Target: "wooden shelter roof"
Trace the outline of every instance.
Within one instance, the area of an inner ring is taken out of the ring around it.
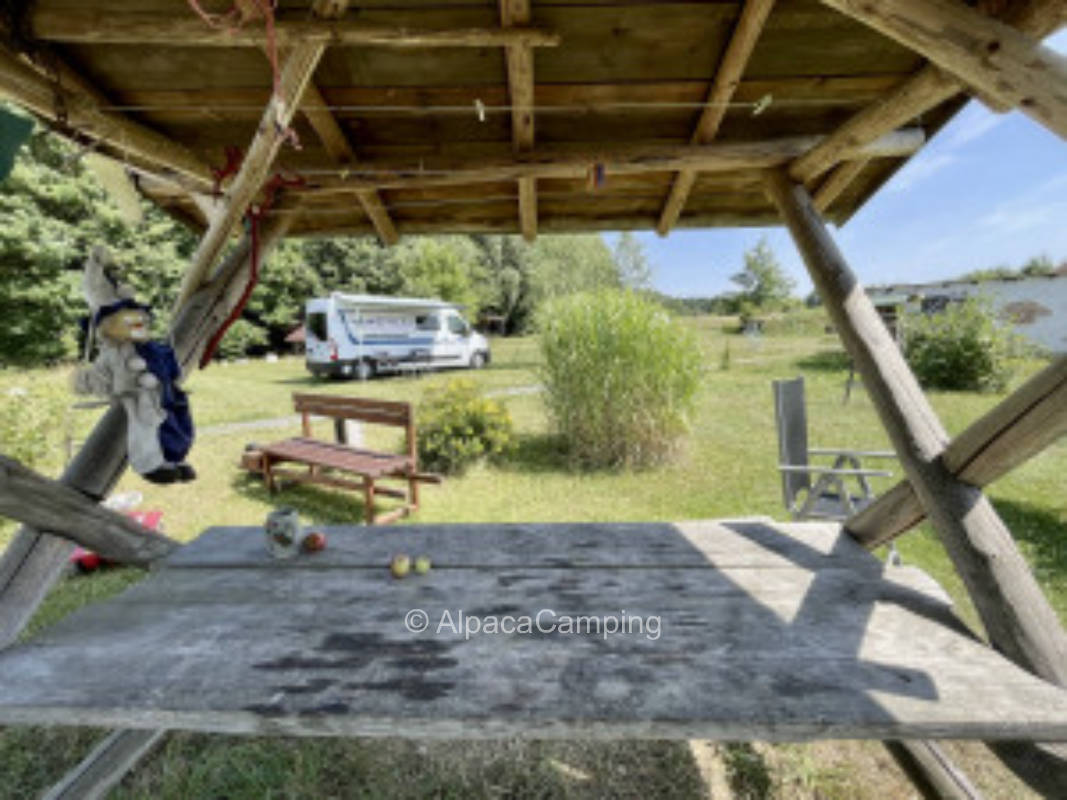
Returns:
[[[923,57],[816,0],[732,1],[602,0],[365,0],[334,21],[313,18],[310,0],[279,0],[275,28],[279,51],[317,36],[329,43],[293,123],[301,147],[284,146],[273,168],[304,181],[274,213],[296,213],[290,233],[373,233],[390,224],[399,232],[525,232],[776,224],[780,217],[760,184],[760,169],[789,163],[924,69]],[[210,214],[211,171],[224,165],[226,148],[247,148],[256,131],[273,87],[264,19],[251,18],[237,31],[214,30],[186,4],[169,0],[38,0],[18,22],[0,85],[38,113],[105,140],[104,149],[143,170],[139,186],[153,201],[203,226]],[[864,148],[842,153],[843,172],[821,171],[807,182],[813,191],[835,179],[826,216],[843,223],[961,106],[964,96],[951,93],[894,133]],[[676,222],[663,219],[672,188],[688,168],[691,189],[682,195]],[[26,73],[12,93],[11,63],[20,59]],[[229,1],[200,3],[207,11],[226,11]],[[159,138],[137,142],[144,128]],[[529,215],[521,225],[520,195]]]

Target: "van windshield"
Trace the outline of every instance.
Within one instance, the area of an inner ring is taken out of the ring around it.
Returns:
[[[328,340],[328,327],[326,314],[322,312],[314,312],[308,314],[306,327],[308,337],[317,339],[324,342]]]

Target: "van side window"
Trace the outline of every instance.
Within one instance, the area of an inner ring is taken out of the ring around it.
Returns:
[[[307,320],[307,331],[313,338],[324,342],[328,340],[328,332],[327,317],[325,313],[321,312],[308,313]]]
[[[416,317],[416,326],[418,330],[427,331],[438,331],[440,328],[440,321],[437,315],[430,314],[432,315],[421,315]]]
[[[462,336],[468,335],[469,331],[468,325],[462,318],[457,315],[450,315],[448,318],[448,324],[450,332]]]

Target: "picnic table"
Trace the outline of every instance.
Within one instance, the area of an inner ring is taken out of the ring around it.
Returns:
[[[618,523],[362,526],[327,528],[328,548],[281,561],[269,556],[259,527],[212,527],[123,594],[80,610],[32,639],[0,652],[0,722],[207,730],[220,732],[464,738],[506,736],[748,739],[869,738],[1067,739],[1067,693],[1016,667],[965,631],[938,585],[917,568],[884,566],[832,524],[750,520],[667,523]],[[387,567],[396,552],[431,555],[431,572],[395,580]]]

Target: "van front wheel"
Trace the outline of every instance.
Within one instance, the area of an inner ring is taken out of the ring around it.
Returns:
[[[472,355],[470,359],[469,365],[471,369],[481,369],[485,363],[485,356],[479,351],[475,351]]]
[[[356,366],[356,376],[358,380],[364,381],[373,377],[375,373],[375,370],[373,362],[366,360],[360,360]]]

